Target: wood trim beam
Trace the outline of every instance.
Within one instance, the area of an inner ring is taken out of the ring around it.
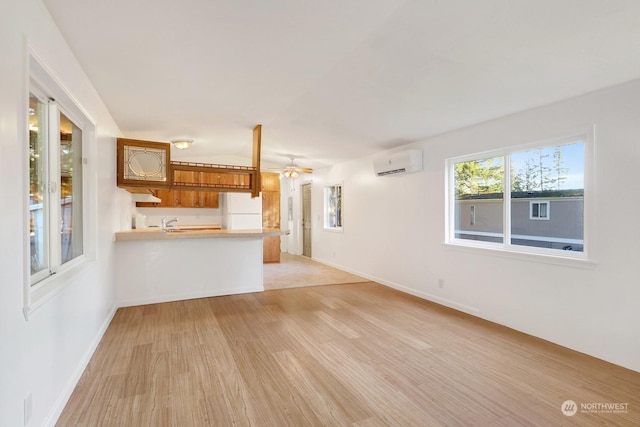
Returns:
[[[252,166],[256,169],[257,173],[256,178],[255,185],[251,194],[253,198],[254,197],[258,197],[260,192],[261,186],[260,170],[261,156],[261,136],[262,126],[263,125],[259,124],[254,127],[253,132],[253,145],[252,162]]]

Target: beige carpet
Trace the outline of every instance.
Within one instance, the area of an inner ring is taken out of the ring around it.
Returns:
[[[306,257],[282,253],[280,263],[276,263],[264,264],[264,290],[312,286],[349,283],[368,282],[369,280],[363,278],[317,262]]]

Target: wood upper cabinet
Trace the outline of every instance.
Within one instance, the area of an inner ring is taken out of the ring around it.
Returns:
[[[262,172],[261,175],[261,191],[265,192],[266,191],[273,191],[280,192],[280,173]]]
[[[177,190],[153,190],[152,194],[162,200],[157,203],[139,202],[135,205],[138,207],[161,207],[184,208],[219,208],[219,193],[215,192],[207,191]]]
[[[158,203],[137,203],[137,207],[163,207],[186,208],[219,208],[219,193],[215,191],[201,191],[195,190],[173,189],[169,190],[159,189],[153,192],[155,196],[162,200]],[[206,183],[210,179],[207,174],[194,171],[181,171],[175,172],[177,178],[184,182],[192,183],[195,185],[202,183]]]
[[[262,172],[261,174],[262,190],[262,222],[263,228],[280,228],[280,181],[278,173]]]
[[[261,190],[260,178],[261,134],[262,125],[258,124],[253,130],[252,166],[225,165],[195,162],[171,161],[171,144],[122,138],[117,138],[117,186],[133,193],[149,194],[149,190],[168,189],[184,193],[173,194],[172,204],[187,207],[218,207],[218,192],[249,192],[254,197],[258,197]],[[152,207],[161,205],[151,203]],[[206,194],[208,191],[215,194]]]
[[[204,191],[200,192],[199,196],[200,207],[205,208],[219,208],[219,192]]]
[[[170,175],[170,144],[166,143],[136,140],[121,138],[117,138],[117,183],[118,187],[135,189],[166,188],[171,185]]]

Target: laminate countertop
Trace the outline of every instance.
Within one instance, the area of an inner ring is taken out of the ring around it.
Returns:
[[[172,228],[166,231],[159,228],[148,228],[123,231],[115,233],[115,241],[131,241],[164,240],[198,239],[207,238],[239,238],[254,237],[259,238],[271,236],[280,236],[289,234],[289,230],[274,228],[250,229],[240,229],[232,230],[207,227],[198,228],[194,227]]]

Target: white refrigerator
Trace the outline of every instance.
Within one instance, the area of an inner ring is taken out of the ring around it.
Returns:
[[[249,193],[223,193],[222,202],[222,225],[224,229],[262,229],[262,198],[258,197],[252,198]]]

